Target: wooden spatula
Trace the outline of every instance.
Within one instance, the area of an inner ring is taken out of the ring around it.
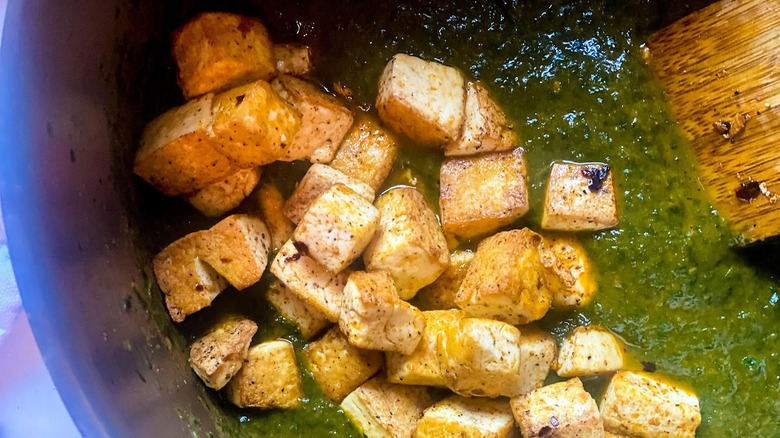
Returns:
[[[711,5],[680,20],[652,35],[647,44],[650,51],[650,64],[665,86],[670,104],[685,135],[692,145],[697,160],[699,178],[720,214],[729,221],[734,230],[746,244],[780,234],[780,0],[724,0]]]

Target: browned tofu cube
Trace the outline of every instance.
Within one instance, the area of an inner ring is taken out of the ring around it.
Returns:
[[[291,291],[315,309],[324,314],[332,322],[338,322],[342,303],[343,292],[349,273],[348,269],[337,274],[329,271],[312,258],[305,247],[295,242],[291,239],[281,248],[271,264],[270,271]]]
[[[202,242],[210,237],[209,231],[200,231],[186,235],[169,245],[155,256],[153,260],[153,270],[159,286],[165,297],[166,305],[170,315],[175,322],[181,322],[189,315],[209,306],[219,293],[223,291],[228,285],[227,281],[211,267],[199,258]]]
[[[273,281],[269,287],[266,296],[268,301],[284,319],[296,326],[304,339],[308,340],[313,338],[330,325],[330,322],[326,316],[290,290],[278,281]]]
[[[236,214],[227,217],[209,229],[207,238],[202,241],[201,257],[233,286],[239,290],[249,287],[259,281],[266,267],[270,240],[269,232],[261,219],[252,216],[243,214]]]
[[[273,56],[275,61],[276,69],[279,73],[302,77],[307,75],[314,69],[310,47],[302,44],[290,44],[275,44],[273,47]]]
[[[450,266],[431,284],[425,287],[418,292],[415,298],[420,307],[426,310],[444,310],[456,308],[455,298],[462,282],[465,277],[469,263],[475,254],[471,251],[457,250],[450,255]]]
[[[450,264],[450,255],[445,238],[434,213],[426,203],[425,199],[416,189],[403,187],[386,191],[375,203],[380,212],[380,223],[374,238],[364,252],[364,260],[368,270],[387,270],[393,278],[400,298],[405,300],[413,297],[419,289],[433,282]]]
[[[368,117],[364,117],[355,123],[345,138],[330,165],[350,177],[363,181],[376,191],[380,188],[391,172],[398,154],[398,144],[392,134]]]
[[[382,365],[382,354],[376,351],[362,350],[350,345],[345,337],[336,326],[325,333],[322,338],[308,344],[304,349],[303,353],[310,371],[327,398],[337,403],[341,402],[344,398],[376,373]]]
[[[581,382],[578,377],[567,381],[549,385],[512,399],[511,405],[515,419],[524,437],[551,437],[560,438],[587,437],[600,438],[604,437],[604,426],[595,400],[585,391]]]
[[[403,354],[412,354],[420,341],[425,325],[425,321],[422,312],[405,301],[399,299],[392,279],[388,273],[383,271],[373,272],[358,271],[351,274],[344,289],[339,326],[352,345],[366,349],[399,352]]]
[[[457,138],[464,119],[465,94],[465,81],[460,71],[455,68],[403,54],[396,54],[387,64],[380,78],[376,107],[382,120],[389,126],[422,146],[440,146]]]
[[[701,420],[699,401],[695,395],[659,378],[647,373],[623,371],[613,376],[603,396],[601,403],[601,412],[605,429],[616,435],[643,438],[666,436],[671,437],[694,437]]]
[[[541,262],[538,248],[542,241],[542,237],[528,228],[499,233],[484,240],[480,243],[467,271],[455,300],[456,304],[469,315],[500,320],[513,324],[524,324],[541,319],[549,310],[552,294],[546,283],[545,269]]]
[[[135,159],[133,172],[168,196],[175,196],[195,191],[235,172],[236,168],[226,155],[220,153],[218,143],[208,135],[212,121],[212,100],[213,96],[209,94],[201,98],[193,100],[179,107],[172,109],[157,117],[145,127]]]
[[[302,114],[302,122],[300,127],[286,151],[286,155],[281,160],[288,161],[307,159],[315,163],[329,163],[333,158],[344,137],[354,121],[352,112],[331,95],[324,92],[322,88],[310,82],[287,75],[281,75],[272,82],[272,87],[277,93]]]
[[[267,30],[261,21],[257,19],[224,12],[206,12],[195,17],[184,25],[173,34],[173,56],[179,68],[178,82],[186,99],[212,92],[216,92],[259,79],[267,80],[275,75],[275,67],[272,52],[272,43]]]
[[[295,226],[284,214],[283,209],[284,209],[285,199],[274,182],[263,182],[260,186],[257,196],[258,202],[265,222],[271,235],[271,252],[277,252],[292,236]]]
[[[490,438],[509,438],[513,436],[514,420],[510,406],[505,400],[493,400],[461,397],[456,395],[444,399],[425,410],[422,417],[417,423],[415,438],[469,437],[477,438],[481,437]]]
[[[360,196],[347,186],[340,184],[336,184],[321,195],[313,202],[301,219],[293,235],[294,241],[306,247],[309,255],[328,270],[334,273],[341,272],[359,257],[374,235],[379,222],[379,211],[368,201]]]
[[[479,153],[510,150],[518,146],[518,140],[512,124],[481,82],[471,82],[466,85],[465,116],[459,137],[454,141],[447,144],[444,149],[445,155],[450,156],[472,155]]]
[[[272,409],[276,408],[287,409],[296,408],[301,405],[301,399],[303,395],[301,378],[292,344],[285,340],[275,340],[256,345],[250,348],[244,364],[237,374],[228,384],[226,393],[229,400],[238,407],[252,407],[264,409]]]
[[[213,108],[214,117],[212,129],[220,151],[242,168],[261,166],[275,161],[284,159],[296,133],[301,126],[301,114],[273,91],[269,83],[260,80],[224,92],[214,97]]]
[[[542,263],[548,268],[550,284],[554,291],[552,301],[552,307],[558,309],[568,309],[586,306],[591,302],[596,292],[596,284],[594,269],[584,248],[574,236],[551,235],[544,238],[544,244],[542,248]]]
[[[204,382],[208,386],[217,390],[223,388],[234,375],[238,372],[247,356],[250,343],[258,328],[256,324],[251,320],[239,318],[229,318],[210,329],[204,336],[202,336],[191,345],[189,361],[191,366],[195,372]]]
[[[211,217],[218,217],[239,206],[244,199],[250,195],[257,185],[262,174],[262,168],[251,168],[249,169],[243,169],[233,174],[227,176],[185,197],[190,204],[205,215]]]
[[[563,339],[555,366],[557,374],[562,377],[583,377],[609,373],[622,369],[623,365],[624,348],[616,336],[598,326],[581,326],[576,328]]]
[[[557,347],[555,339],[549,334],[540,330],[523,327],[520,339],[521,375],[521,379],[520,394],[524,394],[532,390],[537,389],[542,387],[556,359]]]
[[[547,185],[545,204],[541,224],[543,229],[566,231],[583,231],[607,229],[616,226],[618,222],[618,217],[612,171],[608,165],[600,164],[554,163]]]
[[[356,427],[367,437],[412,438],[414,433],[417,422],[422,415],[424,409],[434,403],[426,387],[399,385],[388,383],[383,376],[377,376],[363,384],[344,399],[340,407]]]
[[[442,226],[446,234],[463,239],[468,239],[492,232],[522,217],[529,209],[528,193],[525,162],[522,149],[512,151],[483,154],[471,157],[451,158],[444,161],[440,171],[440,203],[442,218]]]
[[[375,194],[374,190],[369,186],[361,181],[348,176],[337,170],[329,166],[321,164],[313,164],[296,187],[295,191],[287,201],[284,210],[285,215],[293,222],[297,224],[308,209],[312,202],[335,184],[342,184],[348,187],[357,193],[366,200],[373,202]]]
[[[425,325],[422,336],[415,350],[409,355],[391,352],[386,353],[386,365],[387,377],[390,382],[409,385],[446,386],[446,382],[441,370],[438,357],[438,334],[447,328],[454,325],[464,316],[460,310],[442,310],[440,311],[428,311],[422,312],[425,321]]]
[[[462,318],[455,324],[445,328],[439,333],[437,349],[441,370],[448,388],[461,395],[469,397],[493,397],[504,396],[511,397],[519,394],[521,386],[521,360],[519,346],[521,333],[516,327],[500,321],[480,318]]]

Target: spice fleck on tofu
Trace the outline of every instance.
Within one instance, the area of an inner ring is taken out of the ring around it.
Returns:
[[[238,407],[252,407],[264,409],[280,408],[285,409],[298,408],[301,404],[303,395],[302,382],[293,347],[291,343],[285,340],[275,340],[256,345],[250,348],[244,364],[236,375],[228,384],[226,388],[227,398]]]
[[[600,438],[604,436],[604,425],[595,400],[585,390],[581,382],[577,377],[566,381],[546,386],[510,400],[513,413],[521,432],[524,437],[587,437]]]
[[[471,82],[466,85],[465,116],[460,134],[456,139],[445,146],[444,150],[445,156],[458,156],[497,151],[508,151],[518,146],[518,139],[512,124],[507,118],[503,111],[481,82]]]
[[[608,373],[620,370],[623,366],[624,350],[620,342],[613,334],[598,326],[581,326],[576,328],[563,339],[555,366],[557,374],[562,377],[582,377]]]
[[[599,164],[555,163],[548,181],[544,209],[541,224],[543,229],[566,231],[580,231],[599,230],[615,227],[618,223],[618,217],[612,171],[606,164]]]
[[[217,390],[223,388],[242,366],[247,356],[250,343],[258,328],[255,322],[247,319],[232,317],[225,320],[213,327],[204,335],[195,341],[191,346],[189,362],[194,371],[204,382],[208,386]]]
[[[514,429],[514,420],[509,403],[503,400],[493,400],[477,398],[468,398],[455,395],[442,400],[425,410],[422,417],[417,423],[417,427],[414,437],[419,438],[468,437],[510,438]]]
[[[257,185],[262,174],[262,168],[251,168],[240,170],[233,174],[227,176],[208,185],[189,195],[185,196],[186,201],[206,216],[211,217],[218,217],[239,206],[243,200],[250,195]]]

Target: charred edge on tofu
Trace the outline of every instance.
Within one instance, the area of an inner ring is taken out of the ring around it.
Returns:
[[[588,179],[588,187],[591,192],[595,192],[601,189],[604,181],[607,177],[609,173],[610,169],[610,165],[605,165],[601,166],[591,167],[586,167],[582,169],[581,173],[584,178]]]

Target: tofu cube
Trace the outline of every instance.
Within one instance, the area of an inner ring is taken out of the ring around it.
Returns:
[[[606,389],[601,402],[601,413],[606,430],[617,435],[644,438],[663,436],[686,437],[693,438],[701,421],[699,401],[697,397],[671,383],[663,381],[647,373],[623,371],[614,375]]]
[[[259,182],[262,174],[262,168],[250,168],[240,170],[217,181],[185,197],[190,204],[206,216],[211,217],[218,217],[239,206],[243,200],[251,194]]]
[[[346,136],[330,165],[348,176],[364,182],[370,186],[376,191],[380,189],[392,170],[398,154],[399,145],[392,134],[368,117],[364,117],[355,123]]]
[[[462,397],[456,395],[444,399],[425,410],[422,417],[417,423],[415,438],[469,437],[502,438],[510,438],[514,429],[514,420],[509,403],[503,400],[494,400]]]
[[[267,266],[270,237],[266,226],[259,218],[244,214],[234,214],[224,219],[209,229],[207,238],[203,241],[201,254],[203,260],[207,263],[230,283],[234,287],[239,290],[244,289],[258,282]]]
[[[519,394],[522,382],[520,373],[521,361],[519,346],[521,333],[516,327],[500,321],[480,318],[462,318],[455,324],[445,328],[439,333],[437,349],[441,370],[448,388],[458,394],[469,397],[493,397],[504,396],[511,397]]]
[[[334,402],[339,403],[349,394],[373,376],[380,368],[382,364],[382,353],[375,351],[363,350],[349,344],[346,338],[340,331],[338,327],[334,327],[329,330],[319,339],[308,344],[304,349],[303,353],[309,369],[326,397]]]
[[[446,156],[458,156],[497,151],[508,151],[518,146],[518,138],[513,129],[513,124],[509,121],[501,108],[490,95],[486,87],[480,82],[470,82],[466,85],[465,112],[464,121],[458,138],[444,146],[444,152]]]
[[[558,375],[562,377],[589,376],[614,372],[621,369],[623,365],[624,348],[614,335],[602,328],[595,326],[581,326],[576,328],[563,339],[557,360],[554,366]]]
[[[212,128],[214,136],[218,143],[221,152],[235,162],[237,166],[244,168],[260,166],[285,158],[295,135],[301,126],[302,115],[275,93],[268,82],[260,80],[224,92],[214,97],[213,108],[214,118]]]
[[[250,343],[258,328],[252,320],[237,318],[229,318],[209,330],[206,334],[195,341],[191,347],[189,361],[192,368],[208,387],[218,390],[224,387],[239,370],[242,366],[247,356]]]
[[[446,382],[439,363],[438,354],[438,337],[439,333],[458,322],[464,316],[460,310],[442,310],[440,311],[428,311],[422,312],[425,324],[422,336],[415,350],[409,355],[392,352],[386,353],[386,369],[387,377],[390,382],[408,385],[420,385],[445,387]]]
[[[269,287],[265,297],[268,301],[284,319],[296,326],[302,337],[306,340],[310,340],[321,332],[331,324],[326,316],[287,288],[280,281],[273,281]]]
[[[314,201],[301,219],[293,234],[293,240],[307,248],[310,256],[327,269],[334,273],[341,272],[353,262],[358,259],[373,237],[379,223],[379,212],[372,204],[345,185],[336,184],[321,195]]]
[[[218,143],[208,134],[212,123],[212,103],[213,95],[209,94],[201,98],[190,101],[179,107],[167,111],[150,122],[145,128],[141,137],[140,146],[136,154],[133,171],[143,179],[168,196],[175,196],[195,191],[233,173],[237,170],[229,158],[220,152]]]
[[[353,113],[333,96],[324,92],[320,87],[304,80],[287,75],[281,75],[272,82],[273,89],[302,115],[302,121],[299,129],[295,134],[282,160],[289,161],[307,159],[314,163],[329,163],[333,158],[339,146],[353,122]]]
[[[412,438],[418,421],[422,415],[424,409],[434,403],[426,387],[399,385],[388,383],[383,376],[377,376],[363,384],[347,396],[342,402],[340,407],[352,422],[366,437],[407,438]]]
[[[330,188],[336,184],[341,184],[345,185],[370,202],[374,202],[375,192],[371,187],[357,179],[350,177],[339,171],[329,166],[321,164],[313,164],[298,184],[293,193],[287,201],[284,208],[285,215],[295,224],[299,223],[304,214],[312,203],[316,199]]]
[[[552,294],[546,283],[545,269],[541,262],[538,248],[542,241],[541,235],[525,228],[498,233],[484,240],[480,243],[455,299],[456,304],[470,316],[490,318],[514,324],[525,324],[541,319],[547,312],[550,306]]]
[[[569,309],[583,307],[591,302],[596,292],[596,283],[594,269],[584,247],[572,236],[553,235],[544,237],[544,244],[542,248],[542,263],[548,268],[550,284],[553,290],[552,307],[558,309]]]
[[[542,228],[549,230],[572,231],[586,231],[607,229],[616,226],[618,222],[618,218],[614,186],[611,168],[606,164],[555,163],[548,181],[545,202],[541,224]]]
[[[264,409],[290,409],[299,407],[303,396],[301,375],[297,365],[293,344],[285,340],[275,340],[256,345],[250,348],[244,364],[237,374],[228,384],[226,390],[226,395],[232,403],[241,408],[252,407]]]
[[[523,328],[520,340],[521,372],[521,383],[520,394],[524,394],[543,386],[548,375],[556,358],[557,348],[555,339],[549,334],[543,331],[529,328]]]
[[[440,169],[440,201],[442,224],[445,233],[455,238],[468,239],[489,233],[518,219],[527,213],[529,206],[525,160],[522,148],[514,151],[491,153],[468,157],[446,159]]]
[[[294,231],[295,226],[283,213],[285,199],[274,182],[264,182],[260,187],[257,194],[258,203],[264,220],[271,235],[271,251],[278,252],[285,242],[291,238]]]
[[[199,231],[187,235],[172,243],[157,254],[153,260],[153,270],[159,287],[164,294],[167,308],[172,319],[176,322],[181,322],[189,315],[209,306],[219,293],[223,291],[228,285],[226,280],[200,258],[201,244],[210,237],[209,231]]]
[[[207,12],[198,15],[184,25],[173,34],[172,53],[178,67],[178,82],[186,99],[212,92],[216,92],[259,79],[267,80],[275,75],[275,66],[272,54],[272,44],[268,31],[259,19],[221,12]]]
[[[417,303],[426,310],[444,310],[457,308],[455,298],[468,268],[469,263],[475,254],[471,251],[457,250],[450,255],[450,265],[434,282],[420,290],[415,297]]]
[[[392,351],[407,354],[414,352],[421,339],[425,324],[425,319],[419,310],[407,302],[399,299],[392,279],[388,273],[383,271],[373,272],[358,271],[351,274],[344,289],[339,326],[348,339],[349,343],[357,347],[372,350]]]
[[[424,197],[416,189],[404,187],[390,190],[384,193],[375,203],[380,212],[379,226],[374,238],[364,252],[364,260],[368,270],[386,270],[391,274],[401,299],[407,300],[413,297],[419,289],[432,283],[450,265],[450,255],[444,235],[434,213],[426,203]]]
[[[384,123],[422,146],[439,146],[458,138],[464,118],[464,110],[466,94],[464,77],[458,69],[435,62],[429,61],[403,54],[396,54],[387,64],[380,78],[376,107]]]
[[[274,44],[272,52],[275,62],[276,70],[281,74],[286,74],[301,77],[308,75],[314,69],[312,58],[311,50],[309,46],[301,44]]]
[[[578,377],[567,381],[546,386],[515,398],[510,401],[514,416],[523,437],[552,437],[556,438],[583,437],[600,438],[604,436],[604,426],[596,402],[584,388]]]
[[[332,322],[338,322],[341,308],[344,287],[350,271],[343,271],[338,274],[332,273],[315,261],[308,253],[307,249],[291,239],[280,250],[271,264],[270,271],[291,291],[313,308],[322,313]]]

